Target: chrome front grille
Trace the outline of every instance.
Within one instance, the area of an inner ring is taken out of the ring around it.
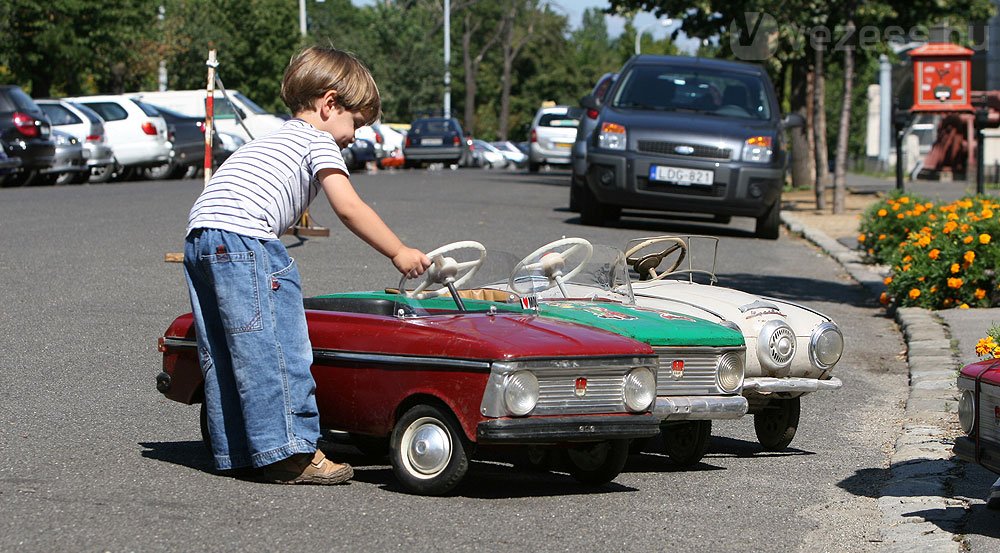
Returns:
[[[638,140],[638,152],[669,155],[675,156],[714,159],[729,160],[731,157],[731,149],[711,146],[697,145],[678,142],[659,141],[649,140]],[[679,148],[692,152],[688,154],[682,154],[676,150]]]
[[[717,385],[718,358],[724,353],[724,349],[710,347],[696,348],[662,347],[653,349],[659,356],[659,366],[657,376],[657,396],[707,395],[725,395]],[[677,375],[673,369],[674,361],[683,361],[683,370]]]
[[[979,437],[996,443],[1000,443],[1000,419],[997,407],[1000,406],[1000,386],[989,384],[985,382],[981,382],[980,386],[979,413]]]
[[[539,415],[571,412],[587,414],[594,413],[623,413],[627,411],[624,403],[623,392],[625,372],[620,368],[591,368],[585,369],[543,369],[535,372],[539,385],[539,400],[532,414]],[[586,393],[582,396],[576,395],[576,383],[578,378],[586,378]]]

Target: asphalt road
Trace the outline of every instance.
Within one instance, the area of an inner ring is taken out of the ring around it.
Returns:
[[[153,385],[161,364],[155,341],[174,317],[189,309],[180,264],[164,263],[164,253],[181,251],[186,214],[202,184],[194,180],[0,190],[0,514],[0,551],[176,551],[199,550],[425,551],[594,550],[649,551],[878,551],[881,516],[876,504],[906,392],[902,342],[894,325],[841,268],[803,240],[783,234],[777,242],[754,239],[752,221],[736,219],[730,226],[679,224],[663,219],[625,219],[615,228],[585,227],[566,209],[568,172],[444,171],[383,172],[355,176],[356,187],[408,244],[428,250],[455,240],[475,239],[492,248],[523,254],[564,235],[622,247],[629,238],[666,233],[707,233],[723,237],[718,271],[724,285],[798,301],[833,316],[845,333],[848,348],[836,371],[845,388],[804,397],[799,432],[788,451],[765,454],[756,443],[751,419],[715,424],[711,447],[702,464],[685,471],[655,452],[634,456],[614,483],[590,490],[564,474],[523,472],[498,462],[476,462],[455,494],[439,499],[403,494],[387,465],[368,466],[351,446],[331,444],[327,454],[357,464],[353,483],[333,488],[255,484],[214,475],[199,438],[196,408],[164,400]],[[305,294],[394,286],[399,281],[390,264],[345,230],[320,197],[311,214],[331,231],[330,238],[284,239],[301,265]]]

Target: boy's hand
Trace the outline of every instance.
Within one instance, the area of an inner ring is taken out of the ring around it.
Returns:
[[[414,278],[424,273],[427,268],[431,265],[431,261],[422,251],[409,247],[403,246],[392,258],[393,265],[403,274],[410,278]]]

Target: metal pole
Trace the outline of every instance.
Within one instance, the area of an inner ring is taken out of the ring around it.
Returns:
[[[884,170],[888,166],[889,152],[891,147],[892,109],[892,91],[891,64],[887,56],[883,54],[879,57],[880,62],[879,81],[880,89],[879,136],[879,149],[878,158],[880,167]]]
[[[986,107],[978,107],[975,116],[976,144],[977,171],[976,180],[976,191],[977,195],[983,195],[985,191],[984,181],[985,163],[985,138],[983,130],[988,120],[988,111]]]
[[[299,0],[299,24],[300,32],[301,36],[305,37],[307,33],[307,27],[306,4],[306,0]]]
[[[214,85],[218,63],[216,57],[216,49],[211,49],[206,63],[208,70],[205,107],[206,106],[205,133],[204,186],[208,184],[213,172],[213,138],[214,116]]]
[[[444,79],[443,117],[451,117],[451,97],[450,82],[451,78],[450,71],[450,0],[444,0],[444,64],[445,68]]]

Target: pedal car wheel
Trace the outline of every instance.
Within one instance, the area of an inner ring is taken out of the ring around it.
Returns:
[[[418,405],[407,411],[399,420],[393,429],[390,445],[390,459],[395,475],[406,489],[414,493],[424,495],[442,495],[453,489],[468,471],[468,461],[463,434],[454,418],[437,407],[429,405]]]
[[[770,401],[763,411],[754,415],[754,426],[758,440],[763,447],[765,451],[781,451],[789,445],[795,436],[800,416],[800,398],[796,397],[788,399],[775,399]]]
[[[606,441],[579,445],[566,450],[566,458],[569,464],[569,472],[576,479],[584,484],[599,485],[609,482],[618,476],[624,467],[628,454],[628,440],[610,440]]]
[[[707,451],[711,436],[711,420],[697,420],[677,423],[666,423],[661,425],[661,433],[665,452],[675,464],[683,467],[699,463]]]
[[[207,412],[206,404],[202,401],[200,408],[200,429],[202,440],[204,444],[210,453],[212,452],[212,448],[211,439],[208,427]]]

